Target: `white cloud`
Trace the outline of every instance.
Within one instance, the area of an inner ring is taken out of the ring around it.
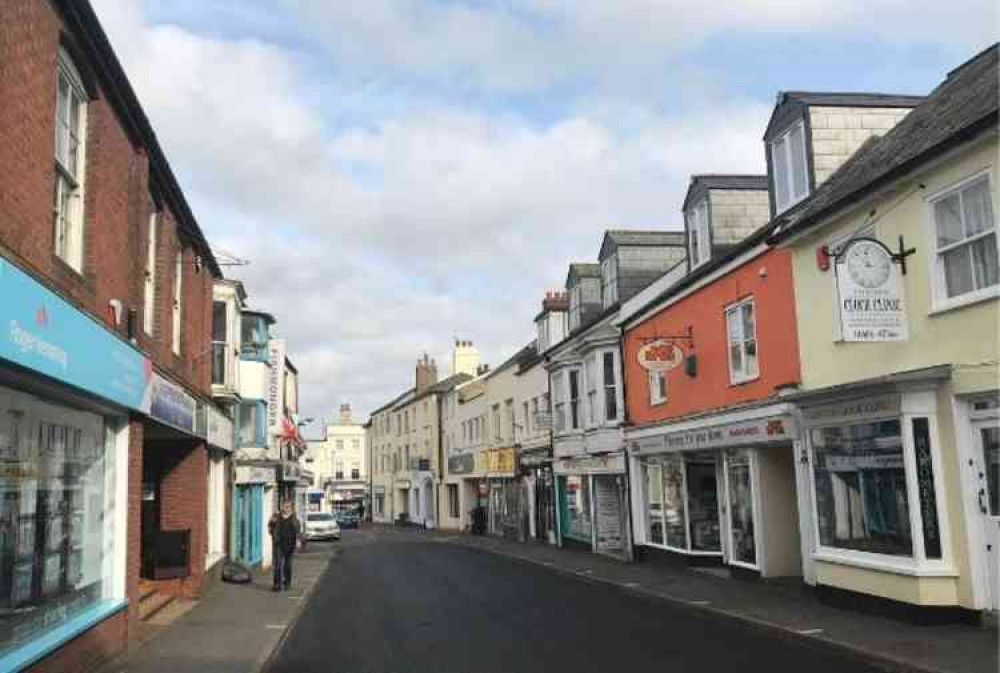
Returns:
[[[324,58],[274,41],[151,21],[138,0],[94,0],[97,10],[212,243],[253,263],[238,270],[255,305],[275,313],[301,374],[305,415],[322,416],[348,398],[364,413],[412,384],[413,363],[425,349],[437,358],[444,375],[452,335],[479,342],[486,360],[497,363],[532,338],[532,319],[544,291],[561,285],[568,262],[595,258],[604,228],[680,228],[680,202],[691,172],[763,171],[762,131],[770,108],[687,64],[671,68],[669,99],[647,74],[681,49],[726,31],[769,32],[803,28],[803,15],[829,33],[856,20],[858,4],[813,1],[806,10],[788,0],[779,8],[743,2],[690,9],[690,3],[631,0],[510,0],[500,5],[423,2],[297,2],[303,31],[322,30],[330,51]],[[477,88],[513,93],[537,92],[531,99],[476,97]],[[863,25],[874,26],[891,3],[874,1]],[[899,24],[899,35],[920,35],[921,21],[905,17]],[[563,84],[591,77],[584,92],[566,93]],[[253,25],[265,26],[270,4],[254,9]],[[968,26],[950,24],[958,40],[971,39]],[[201,6],[188,3],[186,17]]]

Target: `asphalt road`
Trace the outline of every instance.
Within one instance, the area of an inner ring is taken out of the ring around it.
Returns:
[[[748,673],[752,671],[793,671],[797,673],[838,673],[874,671],[835,652],[754,630],[737,623],[557,572],[544,567],[413,534],[345,530],[340,551],[267,673],[510,673],[536,671],[566,673],[611,673],[667,671],[674,673]]]

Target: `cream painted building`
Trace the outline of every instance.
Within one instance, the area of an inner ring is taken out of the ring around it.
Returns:
[[[324,490],[328,507],[334,509],[352,509],[361,504],[369,508],[368,487],[369,483],[366,456],[366,432],[364,427],[353,419],[351,405],[345,402],[336,413],[336,420],[326,426],[324,439],[310,441],[308,451],[304,458],[304,466],[312,472],[314,487]]]
[[[1000,609],[1000,414],[998,329],[1000,284],[997,220],[997,50],[994,46],[957,70],[881,139],[868,143],[782,223],[771,241],[792,249],[802,375],[802,389],[787,397],[799,407],[798,500],[805,579],[831,596],[871,596],[875,601],[925,614]],[[818,139],[804,164],[817,167],[812,185],[822,177]],[[853,120],[865,128],[866,114]]]
[[[471,379],[478,365],[478,352],[470,341],[457,341],[453,351],[453,375],[439,382],[436,362],[425,355],[418,360],[415,370],[415,385],[395,399],[372,412],[367,430],[371,448],[370,453],[373,520],[381,522],[396,522],[403,514],[408,522],[430,528],[438,527],[439,517],[439,489],[443,477],[442,438],[440,418],[442,397],[461,383]]]

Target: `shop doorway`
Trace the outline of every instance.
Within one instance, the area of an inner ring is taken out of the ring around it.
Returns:
[[[984,559],[985,584],[988,592],[988,608],[995,612],[1000,610],[1000,553],[1000,419],[991,418],[973,421],[974,444],[977,458],[981,462],[978,503],[980,513]]]
[[[721,532],[721,515],[718,485],[720,481],[717,471],[717,463],[715,454],[711,452],[698,452],[685,455],[685,481],[688,498],[688,520],[690,547],[692,551],[705,552],[721,552],[722,537]]]
[[[263,557],[263,504],[264,488],[263,484],[237,485],[234,494],[234,554],[237,560],[248,565],[255,565],[261,562]]]
[[[729,564],[758,569],[758,564],[756,524],[757,516],[754,456],[752,452],[745,449],[726,450],[724,458],[724,475],[726,497],[727,531],[726,559]]]

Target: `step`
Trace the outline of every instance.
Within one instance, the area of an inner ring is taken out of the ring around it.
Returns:
[[[175,601],[175,597],[168,595],[159,593],[155,591],[139,599],[138,613],[140,620],[147,621],[169,605]]]

